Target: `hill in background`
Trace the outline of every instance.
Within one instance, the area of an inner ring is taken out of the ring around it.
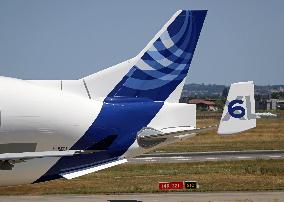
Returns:
[[[186,84],[183,89],[181,97],[202,98],[215,98],[226,97],[229,86],[212,84],[196,84],[192,83],[194,84]],[[255,95],[259,96],[259,97],[264,99],[277,98],[277,96],[283,97],[284,95],[284,85],[274,85],[260,86],[256,85],[255,88]]]

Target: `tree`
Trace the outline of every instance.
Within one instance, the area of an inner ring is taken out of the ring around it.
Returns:
[[[271,98],[274,99],[279,99],[284,98],[284,92],[274,92],[271,94]]]
[[[229,90],[229,87],[225,87],[222,92],[222,96],[223,98],[227,98]]]

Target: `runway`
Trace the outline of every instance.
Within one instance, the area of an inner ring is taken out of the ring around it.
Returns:
[[[0,201],[19,202],[35,202],[39,201],[52,202],[79,202],[77,201],[84,202],[142,202],[156,202],[160,201],[167,202],[177,201],[190,202],[202,202],[207,201],[226,202],[230,201],[231,202],[277,202],[284,201],[284,192],[229,192],[207,193],[197,193],[181,192],[179,193],[167,193],[145,194],[133,194],[111,195],[58,195],[36,196],[0,196]]]
[[[148,162],[155,163],[166,163],[189,162],[194,162],[213,161],[217,161],[238,160],[242,160],[265,159],[284,159],[284,150],[252,150],[248,151],[228,151],[206,152],[197,152],[175,153],[158,153],[144,154],[138,157],[133,158],[129,160],[129,163],[150,163]]]

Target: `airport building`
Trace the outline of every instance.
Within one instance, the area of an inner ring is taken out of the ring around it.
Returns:
[[[200,99],[191,99],[193,100],[189,100],[188,103],[189,104],[196,104],[197,109],[211,111],[217,111],[218,109],[216,105],[213,101],[211,101]]]
[[[269,110],[284,109],[284,100],[282,99],[283,100],[279,99],[270,99],[266,101],[266,109]]]

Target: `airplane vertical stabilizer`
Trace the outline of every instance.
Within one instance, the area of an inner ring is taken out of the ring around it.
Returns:
[[[237,133],[256,127],[255,103],[254,96],[254,85],[252,81],[247,82],[242,82],[231,84],[229,92],[220,123],[218,130],[218,133],[223,135]]]
[[[82,79],[86,85],[92,98],[104,97],[144,97],[149,98],[155,101],[159,101],[178,102],[186,76],[187,76],[192,59],[207,11],[203,10],[192,11],[186,10],[179,10],[172,17],[155,36],[141,52],[134,58],[97,73],[86,77]]]

